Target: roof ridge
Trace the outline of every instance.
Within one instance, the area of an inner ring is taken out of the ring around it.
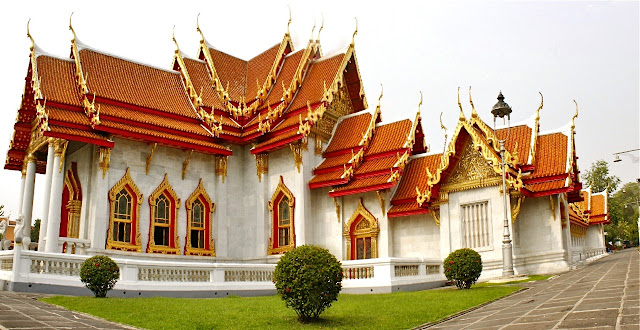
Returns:
[[[412,122],[411,119],[407,118],[403,119],[402,119],[394,121],[388,123],[384,123],[382,122],[375,124],[376,128],[388,125],[395,124],[400,122],[407,121]],[[374,135],[375,137],[375,134]]]

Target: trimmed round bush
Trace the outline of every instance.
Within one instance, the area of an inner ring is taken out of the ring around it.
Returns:
[[[87,288],[93,292],[95,297],[101,298],[106,297],[108,291],[112,289],[119,278],[120,273],[119,268],[113,260],[107,256],[98,255],[87,259],[81,264],[80,278]]]
[[[274,280],[277,291],[288,306],[296,311],[300,321],[305,322],[316,318],[336,300],[341,289],[342,271],[341,263],[326,249],[311,245],[303,245],[284,254],[278,262],[274,272]]]
[[[468,248],[464,248],[455,251],[449,254],[449,256],[444,260],[443,265],[444,273],[447,279],[455,282],[456,286],[461,289],[469,289],[477,280],[480,276],[482,271],[482,262],[480,254],[473,250]]]

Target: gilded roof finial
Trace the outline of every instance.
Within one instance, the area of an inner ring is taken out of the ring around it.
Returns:
[[[355,43],[355,36],[357,35],[358,29],[358,21],[356,16],[355,18],[356,24],[355,31],[353,32],[351,45],[353,46]]]
[[[443,125],[442,118],[443,113],[441,111],[440,117],[440,121],[441,129],[445,130],[444,131],[444,137],[445,135],[444,141],[443,154],[443,156],[446,150],[446,145],[448,136],[447,135],[447,128]]]
[[[198,13],[197,18],[197,32],[199,32],[201,36],[201,38],[200,43],[204,44],[205,43],[205,39],[203,33],[200,28],[199,25],[199,19],[200,13]]]
[[[27,24],[27,36],[30,40],[31,41],[31,45],[30,50],[33,51],[34,51],[35,47],[35,43],[33,38],[30,34],[29,26],[30,22],[30,17]]]
[[[291,10],[291,8],[288,4],[289,14],[289,19],[287,24],[287,28],[286,35],[289,36],[290,34],[290,25],[292,21]]]
[[[180,52],[179,46],[175,37],[175,25],[173,26],[172,35],[172,39],[176,46],[176,48],[175,53],[177,54],[181,53]]]
[[[311,38],[310,36],[309,41],[312,41],[313,39],[313,31],[317,30],[316,29],[316,22],[314,19],[313,23],[313,27],[311,29]]]
[[[380,95],[378,99],[378,103],[376,109],[376,111],[380,111],[379,110],[381,106],[381,100],[383,96],[383,86],[381,83],[381,91]]]
[[[73,37],[71,41],[74,42],[76,41],[76,34],[72,26],[72,17],[74,13],[73,11],[70,16],[69,23],[69,28],[71,31],[73,35]]]
[[[472,108],[472,112],[471,117],[478,117],[477,113],[474,106],[472,99],[471,90],[471,85],[469,88],[469,101]]]
[[[421,111],[421,106],[423,102],[423,95],[421,90],[420,92],[420,103],[419,101],[417,116],[419,116]]]
[[[576,110],[574,115],[573,115],[571,123],[572,123],[571,126],[572,131],[574,130],[575,126],[575,120],[578,116],[578,105],[576,101],[574,99],[573,101],[576,106]]]
[[[320,34],[323,28],[324,24],[324,16],[322,13],[322,19],[321,26],[318,32],[317,36],[316,41],[319,41],[320,39]]]
[[[461,105],[459,93],[460,87],[458,87],[458,94],[457,92],[458,103],[460,111],[459,120],[463,121],[464,120],[466,119],[464,115],[463,110]]]
[[[540,118],[539,112],[543,107],[543,96],[541,92],[539,92],[539,93],[541,97],[541,101],[540,105],[536,111],[536,118],[535,116],[536,124],[537,124]]]

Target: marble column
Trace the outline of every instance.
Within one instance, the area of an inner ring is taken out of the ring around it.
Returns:
[[[27,163],[24,192],[21,212],[24,217],[24,225],[22,233],[23,237],[30,237],[30,231],[32,219],[33,203],[35,181],[36,163],[36,158],[33,154],[29,154],[26,159]],[[25,246],[25,249],[28,249],[28,246]]]
[[[18,202],[19,202],[17,210],[18,210],[18,214],[22,212],[23,200],[25,187],[26,175],[26,171],[24,172],[21,171],[21,180],[20,191],[18,197]]]
[[[54,157],[51,182],[51,189],[47,222],[48,222],[46,235],[45,252],[62,252],[58,247],[59,230],[60,230],[62,196],[63,182],[64,154],[66,147],[66,141],[63,142],[57,141],[54,144]]]
[[[47,231],[48,219],[49,206],[50,202],[51,190],[51,185],[53,173],[54,159],[54,145],[50,140],[48,148],[47,162],[45,182],[45,186],[43,196],[43,211],[40,226],[39,238],[38,243],[38,251],[45,251],[45,243],[44,243]]]

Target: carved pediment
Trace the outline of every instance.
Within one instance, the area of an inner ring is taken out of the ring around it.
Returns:
[[[441,188],[441,191],[458,191],[496,185],[500,183],[500,177],[491,166],[474,147],[472,140],[469,139],[453,171]]]

